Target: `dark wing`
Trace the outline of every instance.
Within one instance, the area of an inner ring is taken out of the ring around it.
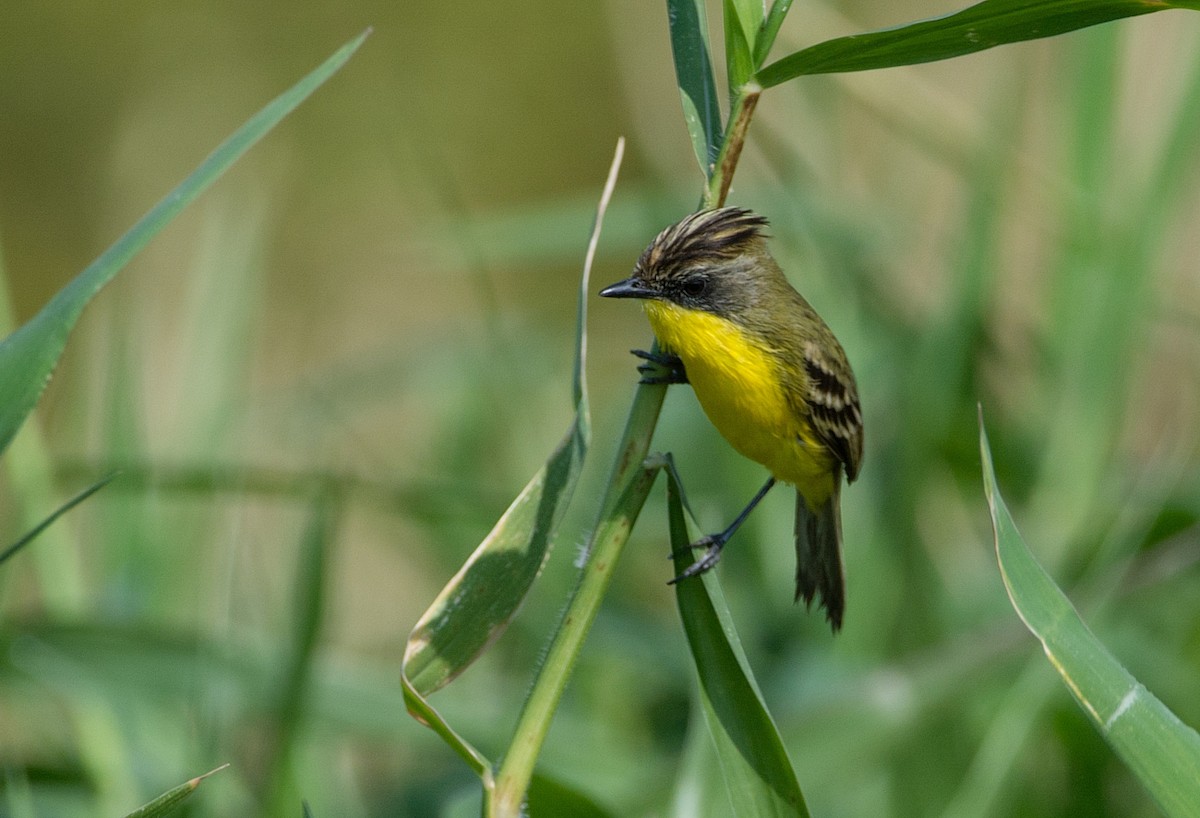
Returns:
[[[863,428],[861,408],[853,375],[843,357],[836,358],[824,352],[816,343],[809,341],[804,344],[803,353],[805,371],[808,381],[805,397],[811,421],[816,432],[845,467],[847,481],[853,481],[859,472],[863,447]]]

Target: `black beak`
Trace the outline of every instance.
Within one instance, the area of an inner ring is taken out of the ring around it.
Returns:
[[[603,297],[620,298],[638,298],[643,299],[656,297],[657,293],[653,290],[647,287],[635,277],[631,277],[602,289],[598,294]]]

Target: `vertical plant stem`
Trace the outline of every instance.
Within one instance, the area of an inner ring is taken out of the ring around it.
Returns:
[[[726,200],[735,170],[740,159],[747,132],[763,88],[754,81],[750,81],[740,88],[734,102],[727,130],[705,193],[704,206],[710,208],[723,206]]]
[[[647,497],[657,471],[643,465],[666,390],[663,384],[642,385],[638,388],[601,508],[600,518],[589,542],[585,565],[563,615],[519,719],[512,742],[499,768],[485,814],[493,818],[515,818],[519,816],[538,756],[570,673],[597,612],[629,533]]]

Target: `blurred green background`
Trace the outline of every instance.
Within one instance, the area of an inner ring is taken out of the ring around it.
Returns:
[[[0,7],[0,250],[15,322],[23,322],[260,106],[368,25],[375,32],[349,64],[157,239],[88,309],[36,414],[4,457],[0,543],[12,542],[67,497],[119,465],[122,475],[0,570],[0,816],[116,816],[189,777],[230,761],[186,807],[188,816],[298,814],[302,796],[319,816],[469,814],[479,782],[437,738],[405,715],[397,678],[406,633],[551,449],[568,423],[574,300],[592,214],[617,136],[630,140],[591,288],[622,278],[653,233],[695,207],[701,187],[673,80],[663,3],[396,4],[6,4]],[[730,201],[769,216],[780,262],[841,337],[857,371],[868,423],[864,473],[843,497],[848,583],[847,626],[833,639],[820,618],[792,605],[791,498],[773,495],[729,549],[719,571],[751,660],[815,815],[1152,815],[1154,808],[1079,711],[1007,603],[996,568],[979,476],[975,406],[982,403],[1003,489],[1028,542],[1113,652],[1186,723],[1200,725],[1200,158],[1200,19],[1172,12],[929,66],[793,81],[763,96]],[[663,497],[658,492],[640,521],[547,744],[544,768],[620,815],[671,815],[694,682],[670,590]],[[631,348],[650,342],[644,318],[627,303],[592,303],[588,354],[596,442],[575,503],[544,576],[506,636],[434,702],[484,751],[500,754],[567,588],[633,388]],[[668,396],[656,446],[675,453],[701,526],[721,527],[762,481],[761,469],[733,455],[683,388]],[[796,4],[776,52],[951,10],[952,4]],[[327,541],[307,537],[317,484],[336,486],[339,512]]]

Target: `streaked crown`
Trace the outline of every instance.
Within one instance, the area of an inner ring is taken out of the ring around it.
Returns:
[[[638,259],[636,270],[644,275],[651,272],[666,276],[697,264],[726,262],[745,252],[750,245],[765,238],[762,230],[768,223],[765,218],[745,209],[733,207],[696,212],[659,233]]]

